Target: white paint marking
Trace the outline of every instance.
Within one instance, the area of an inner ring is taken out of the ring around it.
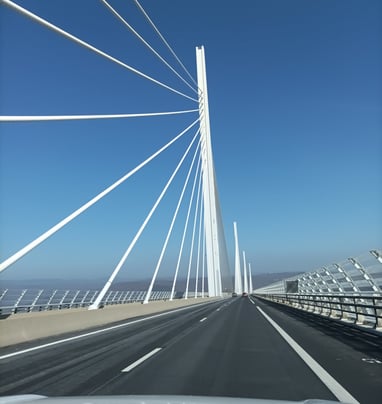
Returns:
[[[208,318],[206,317],[203,318],[199,321],[202,322],[206,320]]]
[[[207,303],[203,302],[203,303],[193,305],[182,308],[172,310],[167,312],[154,315],[140,319],[121,324],[90,332],[67,338],[55,341],[45,344],[26,349],[8,354],[0,356],[0,360],[5,359],[38,350],[49,347],[83,338],[94,335],[109,331],[127,326],[142,322],[174,313],[203,305],[210,304],[209,302]]]
[[[362,361],[373,364],[382,364],[382,361],[379,360],[375,358],[362,358]]]
[[[251,303],[255,305],[255,301],[252,300],[251,297],[248,297]]]
[[[349,404],[361,404],[343,387],[316,361],[295,341],[271,318],[259,307],[257,305],[257,308],[260,312],[268,321],[279,333],[284,339],[295,351],[301,358],[309,367],[338,399],[339,401],[348,403]]]
[[[156,348],[150,352],[142,357],[125,368],[120,372],[128,372],[130,371],[154,355],[162,349],[163,348]]]

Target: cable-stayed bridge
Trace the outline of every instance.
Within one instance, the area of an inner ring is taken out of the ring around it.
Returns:
[[[191,139],[169,178],[127,248],[91,307],[97,309],[141,236],[178,173],[183,165],[189,164],[179,192],[177,204],[173,209],[173,213],[152,277],[145,299],[145,304],[149,300],[177,219],[182,221],[183,225],[182,236],[179,243],[177,261],[173,277],[173,286],[170,298],[172,300],[182,259],[188,261],[186,295],[188,295],[191,268],[196,270],[195,294],[201,278],[202,293],[208,289],[208,296],[221,296],[224,291],[229,293],[232,289],[228,266],[228,261],[216,182],[210,135],[207,86],[204,51],[203,47],[196,48],[197,83],[193,78],[141,6],[137,3],[144,16],[171,52],[180,68],[182,75],[175,70],[109,3],[103,2],[106,8],[110,12],[123,24],[167,67],[191,90],[191,96],[132,67],[44,19],[12,2],[5,1],[5,5],[83,47],[162,88],[194,102],[196,109],[186,110],[131,114],[73,115],[38,116],[2,116],[2,121],[17,124],[23,122],[69,121],[113,119],[144,118],[168,115],[194,114],[194,118],[190,124],[167,143],[115,182],[35,239],[3,261],[0,266],[2,272],[29,253],[56,233],[124,183],[153,160],[158,157],[181,138],[187,136]],[[181,220],[177,218],[182,205],[188,205],[187,214]],[[184,246],[187,232],[191,233],[191,246]],[[190,188],[188,198],[188,203],[184,198]],[[204,286],[205,273],[208,282]],[[188,254],[182,251],[187,248]]]
[[[139,190],[145,195],[141,200],[145,212],[141,221],[129,218],[136,225],[115,266],[111,266],[104,287],[94,294],[79,291],[53,292],[41,306],[42,290],[31,298],[26,313],[13,315],[3,312],[0,361],[4,364],[0,395],[33,394],[48,396],[83,396],[114,395],[147,395],[218,396],[301,401],[311,399],[334,400],[351,403],[379,403],[381,398],[380,381],[382,376],[381,337],[381,254],[378,250],[259,289],[252,282],[252,268],[240,246],[237,226],[234,222],[235,258],[233,279],[230,272],[214,164],[209,115],[207,79],[204,50],[202,46],[196,48],[196,79],[187,69],[138,0],[134,4],[172,56],[174,64],[157,51],[109,1],[100,1],[106,12],[133,35],[181,84],[180,88],[136,68],[113,54],[53,22],[11,1],[4,0],[1,6],[51,31],[48,35],[58,35],[91,55],[147,82],[193,107],[143,112],[85,114],[8,114],[1,117],[5,129],[19,125],[27,130],[33,125],[60,125],[138,119],[158,119],[187,117],[182,129],[142,157],[118,179],[96,193],[62,219],[6,257],[1,264],[1,270],[11,271],[38,252],[42,255],[46,245],[123,187],[134,186],[138,174],[153,164],[155,169],[170,168],[152,175],[151,183],[130,189],[129,199]],[[134,263],[129,262],[140,248],[143,255],[154,255],[149,288],[143,291],[112,291],[113,281],[127,268],[134,272]],[[155,231],[156,248],[151,244],[142,247],[142,240],[169,195],[174,198],[165,210],[166,220],[160,221],[161,233]],[[155,283],[163,270],[167,274],[170,266],[172,277],[172,289],[165,292],[155,290]],[[187,280],[183,299],[176,299],[177,283],[181,274]],[[171,260],[164,265],[171,243],[178,245]],[[82,302],[84,308],[54,311],[50,308],[80,307]],[[149,206],[144,199],[153,192],[153,203]],[[13,307],[20,308],[25,292]],[[187,299],[208,296],[210,300]],[[183,403],[192,398],[181,397]]]

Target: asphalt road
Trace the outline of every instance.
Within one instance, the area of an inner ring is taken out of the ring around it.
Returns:
[[[381,404],[382,390],[382,353],[380,347],[368,341],[324,324],[320,324],[255,299],[243,298],[232,298],[176,311],[172,313],[118,324],[115,328],[74,339],[72,334],[66,341],[29,351],[35,345],[23,345],[0,351],[0,395],[23,394],[31,393],[52,396],[142,394],[154,394],[220,396],[294,400],[302,400],[310,398],[333,400],[349,398],[343,401],[373,404]],[[37,344],[53,343],[52,338]],[[287,338],[279,333],[287,332]],[[277,324],[282,331],[276,331]]]

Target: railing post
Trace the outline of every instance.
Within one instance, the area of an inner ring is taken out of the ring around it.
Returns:
[[[0,297],[0,303],[1,301],[7,293],[8,291],[8,289],[5,289],[2,293]]]
[[[373,301],[375,312],[375,319],[376,317],[375,328],[378,329],[382,329],[382,297],[375,297],[374,296]],[[377,304],[377,301],[379,301],[379,304]]]
[[[22,290],[22,291],[15,304],[12,311],[13,313],[17,313],[17,309],[19,304],[24,296],[27,292],[27,289],[26,289]]]
[[[86,297],[89,295],[90,291],[89,289],[88,291],[86,291],[80,303],[81,308],[85,303],[86,301]]]
[[[64,304],[65,299],[69,293],[70,291],[71,290],[66,290],[63,296],[60,301],[59,305],[59,309],[61,309],[63,304]]]
[[[98,290],[96,290],[95,292],[94,290],[93,296],[91,298],[89,303],[92,304],[95,300],[95,299],[98,294]]]
[[[31,308],[33,312],[33,309],[37,302],[43,292],[43,290],[39,290],[31,304]]]
[[[78,296],[80,292],[80,290],[77,290],[77,291],[71,301],[69,305],[70,308],[72,308],[73,304],[74,304],[76,299]]]

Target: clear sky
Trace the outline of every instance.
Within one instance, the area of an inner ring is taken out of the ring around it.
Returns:
[[[142,5],[191,73],[196,77],[195,46],[205,45],[213,151],[229,256],[233,267],[233,221],[237,221],[240,245],[252,265],[253,273],[311,270],[382,246],[382,221],[382,2],[378,0],[277,0],[195,1],[141,0]],[[101,191],[138,164],[195,120],[197,113],[179,116],[123,120],[1,124],[1,203],[0,208],[1,258],[5,259]],[[196,103],[162,88],[89,51],[2,5],[0,9],[0,108],[3,115],[109,114],[171,111],[197,108]],[[191,138],[188,136],[117,190],[2,274],[0,279],[51,277],[105,278],[113,269],[167,180]],[[86,0],[17,0],[19,4],[115,57],[191,96],[196,95],[152,55],[100,1]],[[176,204],[175,199],[183,180],[179,179],[126,265],[125,273],[135,277],[149,275],[157,259]],[[176,64],[132,1],[110,0],[112,4],[175,68]],[[178,247],[172,242],[163,273],[171,273]]]

